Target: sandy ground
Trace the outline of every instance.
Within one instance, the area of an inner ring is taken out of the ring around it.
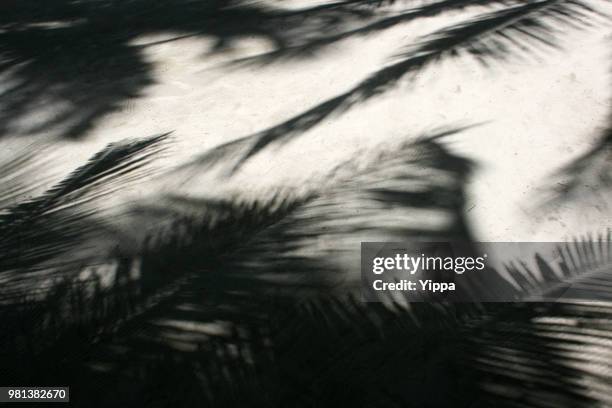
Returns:
[[[216,147],[259,133],[349,89],[375,71],[388,64],[409,44],[430,33],[484,10],[475,8],[440,17],[422,18],[369,35],[350,37],[307,59],[291,60],[265,65],[234,63],[238,60],[270,51],[273,45],[259,38],[243,37],[225,51],[212,52],[216,39],[200,36],[164,41],[184,33],[174,32],[136,38],[132,44],[142,46],[146,62],[153,68],[152,83],[111,113],[101,117],[75,141],[62,138],[68,130],[60,125],[34,130],[36,124],[61,115],[70,105],[32,94],[29,113],[11,124],[0,143],[0,160],[46,140],[50,144],[41,152],[31,195],[44,191],[111,142],[172,132],[171,150],[157,165],[163,171],[113,195],[102,204],[121,215],[123,204],[155,202],[163,194],[266,201],[278,190],[301,193],[314,190],[328,182],[332,171],[342,162],[358,165],[377,160],[376,153],[445,129],[466,128],[441,141],[456,154],[470,159],[476,166],[464,192],[463,215],[477,241],[564,241],[588,233],[598,233],[612,226],[612,194],[602,186],[585,181],[578,196],[546,206],[541,204],[564,179],[556,176],[558,170],[590,150],[610,123],[612,88],[609,28],[569,32],[561,37],[561,50],[544,50],[531,59],[513,58],[486,68],[469,56],[449,57],[424,69],[414,81],[405,79],[391,90],[329,118],[284,144],[272,144],[250,158],[231,176],[223,168],[198,165],[198,159]],[[196,351],[205,340],[221,338],[234,326],[241,328],[243,315],[258,315],[264,312],[262,294],[288,289],[297,272],[317,283],[310,270],[273,270],[277,264],[283,266],[282,250],[290,233],[273,242],[272,250],[256,251],[246,258],[247,273],[206,273],[176,284],[177,292],[159,295],[165,303],[145,305],[146,315],[129,317],[148,325],[126,326],[121,335],[98,348],[100,359],[91,359],[89,367],[100,372],[124,369],[140,374],[139,364],[159,350]],[[599,363],[605,329],[597,312],[576,310],[576,320],[569,309],[569,323],[560,326],[557,314],[550,318],[555,326],[525,325],[556,351],[534,359],[534,367],[547,358],[563,369],[583,370],[562,384],[579,384],[576,394],[605,399],[606,366]],[[298,266],[303,255],[344,266],[345,276],[320,279],[342,292],[360,279],[358,253],[362,237],[349,228],[364,219],[384,232],[438,221],[426,208],[412,214],[381,214],[380,206],[369,212],[353,201],[331,216],[327,223],[350,232],[344,241],[324,232],[325,220],[312,228],[307,254],[287,252],[287,260]],[[87,279],[97,272],[104,287],[114,285],[126,265],[114,262],[84,268],[79,276]],[[154,255],[146,266],[138,259],[128,262],[130,278],[139,279],[141,271],[155,275]],[[117,217],[117,223],[133,239],[150,226]],[[293,0],[272,6],[298,9],[314,3]],[[0,77],[0,95],[12,85],[11,71]],[[93,249],[103,255],[118,242],[106,242]],[[505,363],[517,361],[522,355],[509,349]],[[0,97],[0,112],[13,101]],[[534,254],[503,255],[526,260]],[[402,2],[385,11],[400,12]],[[113,383],[128,377],[113,374]],[[19,273],[16,285],[28,281]],[[173,273],[174,263],[161,270]],[[301,286],[310,295],[311,285]],[[524,380],[517,388],[524,394]],[[539,388],[531,388],[540,400]],[[260,309],[249,310],[251,302]]]
[[[46,171],[53,175],[47,186],[81,163],[109,142],[173,131],[173,152],[163,164],[169,168],[166,176],[117,195],[114,202],[145,198],[161,190],[199,196],[219,196],[264,197],[278,185],[306,189],[319,184],[337,163],[362,157],[361,152],[401,143],[447,127],[474,126],[446,140],[452,149],[478,165],[468,187],[465,213],[479,241],[562,241],[580,233],[598,231],[612,224],[612,210],[608,195],[591,185],[593,194],[542,209],[538,204],[550,186],[555,171],[590,149],[607,121],[611,106],[610,54],[604,30],[588,30],[563,36],[562,50],[544,51],[536,58],[514,59],[486,69],[470,57],[450,58],[424,70],[415,82],[403,82],[389,92],[332,117],[283,146],[273,146],[254,156],[232,177],[195,166],[180,167],[214,147],[266,129],[350,88],[369,74],[391,61],[402,45],[479,9],[441,17],[421,19],[374,34],[347,39],[306,60],[286,61],[264,66],[253,64],[235,65],[230,62],[270,50],[270,44],[256,38],[242,38],[227,52],[209,54],[214,41],[205,37],[187,38],[145,47],[146,58],[154,67],[154,84],[144,89],[141,95],[124,103],[119,111],[105,116],[81,140],[55,143],[56,154],[49,156]],[[46,104],[22,119],[23,129],[13,128],[15,139],[6,141],[6,147],[24,145],[42,136],[51,139],[61,135],[62,129],[37,133],[26,130],[28,121],[53,113],[59,107]],[[138,44],[148,44],[173,36],[139,37]],[[283,7],[299,7],[304,4],[283,3]]]

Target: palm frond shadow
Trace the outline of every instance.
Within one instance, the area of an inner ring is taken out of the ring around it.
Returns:
[[[5,209],[0,216],[0,274],[3,284],[3,294],[13,291],[21,292],[20,286],[25,285],[27,290],[62,274],[48,271],[62,270],[62,264],[74,264],[90,262],[93,258],[105,256],[99,253],[103,247],[88,248],[86,242],[96,240],[100,245],[112,231],[106,226],[104,206],[99,204],[118,189],[127,187],[152,174],[150,165],[153,158],[158,157],[165,148],[168,133],[146,139],[111,144],[95,155],[83,166],[74,171],[45,193]]]
[[[107,224],[99,203],[111,194],[151,174],[151,160],[164,150],[168,135],[160,135],[151,138],[109,145],[45,193],[5,209],[0,216],[0,281],[2,285],[0,292],[0,347],[4,370],[19,366],[19,357],[29,354],[38,355],[42,350],[49,349],[64,353],[63,346],[78,343],[85,332],[98,333],[115,324],[125,315],[116,312],[134,309],[130,299],[133,291],[140,299],[141,287],[135,288],[131,281],[121,278],[121,285],[116,286],[112,296],[102,292],[101,275],[95,275],[81,280],[84,266],[108,259],[108,251],[103,246],[105,240],[112,240],[115,234]],[[25,173],[28,177],[36,166],[28,164],[39,152],[17,158],[9,167],[17,169],[8,175],[15,177]],[[10,374],[3,370],[2,378],[9,378]],[[95,242],[94,248],[88,247],[87,243]],[[120,263],[119,270],[126,265]]]
[[[7,208],[14,206],[30,197],[32,197],[47,184],[52,175],[47,171],[43,162],[38,159],[41,153],[48,157],[53,155],[53,151],[47,145],[39,143],[33,143],[24,147],[13,149],[7,149],[8,152],[7,157],[0,158],[0,185],[2,185],[2,193],[0,199],[0,212],[5,212]]]
[[[269,291],[270,285],[254,286],[252,267],[245,271],[228,268],[203,280],[201,275],[183,283],[183,288],[144,315],[145,322],[133,322],[119,331],[119,335],[87,357],[96,374],[83,380],[85,384],[96,384],[100,389],[80,389],[89,399],[94,395],[101,407],[120,400],[122,406],[137,406],[145,402],[154,406],[190,406],[198,401],[211,406],[335,406],[340,403],[356,406],[532,406],[581,407],[608,400],[605,354],[609,346],[605,329],[610,313],[608,302],[594,304],[575,302],[524,304],[459,305],[411,304],[409,308],[363,303],[353,295],[317,296],[297,302]],[[594,372],[588,367],[593,359],[601,356],[604,360]],[[112,385],[115,393],[108,399],[103,390]],[[608,267],[611,253],[606,254]]]
[[[137,181],[149,159],[158,153],[165,136],[108,148],[43,196],[14,207],[0,218],[2,241],[1,279],[14,285],[2,293],[0,342],[2,377],[17,383],[71,384],[76,406],[271,406],[483,406],[576,407],[610,403],[609,302],[590,303],[583,300],[609,299],[610,237],[587,238],[559,249],[557,265],[536,254],[537,270],[518,259],[504,270],[525,293],[547,294],[567,299],[558,303],[480,305],[408,304],[394,298],[383,304],[361,304],[356,297],[359,281],[355,273],[358,243],[363,240],[452,239],[473,240],[463,216],[464,188],[473,164],[453,154],[437,137],[424,139],[381,158],[378,164],[361,170],[339,168],[338,183],[299,200],[272,199],[269,203],[231,203],[172,196],[134,209],[141,225],[148,217],[168,219],[167,228],[151,236],[141,252],[122,257],[94,266],[89,258],[48,266],[106,227],[85,203],[103,198],[128,182]],[[272,143],[283,142],[334,114],[385,91],[404,76],[416,73],[444,56],[467,52],[486,63],[507,57],[506,51],[555,46],[554,28],[585,24],[594,13],[585,2],[544,0],[492,12],[433,34],[393,64],[377,72],[351,90],[283,124],[212,152],[213,157],[239,146],[242,162]],[[69,135],[81,134],[100,114],[114,108],[120,99],[104,101],[75,117],[72,111],[58,121],[75,121]],[[24,62],[23,78],[36,78],[42,65],[28,57],[30,42],[7,63]],[[571,286],[546,286],[538,278],[554,276],[556,268],[572,279]],[[36,45],[32,56],[73,31],[59,29]],[[13,90],[45,93],[54,84],[24,81]],[[144,75],[127,88],[112,90],[118,95],[133,95],[152,80]],[[218,47],[223,48],[238,32],[221,32]],[[117,42],[129,61],[135,55],[124,39]],[[20,43],[18,31],[4,35],[12,46]],[[27,108],[27,100],[18,98],[13,115]],[[27,23],[19,29],[37,38],[37,29]],[[58,94],[72,95],[72,82]],[[292,49],[272,35],[279,48]],[[88,279],[74,279],[83,276],[83,265],[89,270]],[[136,56],[134,66],[147,71]],[[58,83],[64,84],[66,74],[60,71]]]
[[[12,345],[1,349],[16,352],[3,356],[5,373],[22,383],[53,381],[72,385],[72,402],[77,406],[193,406],[330,406],[431,407],[500,405],[545,406],[544,400],[561,407],[586,406],[601,398],[591,393],[590,382],[601,388],[603,379],[573,365],[575,358],[559,359],[559,352],[581,341],[601,347],[580,357],[585,361],[603,350],[599,334],[586,327],[578,339],[524,332],[525,328],[555,322],[555,310],[562,310],[568,322],[583,313],[588,324],[601,321],[588,314],[588,307],[605,317],[607,304],[586,306],[575,301],[558,304],[475,304],[403,303],[398,299],[371,305],[358,300],[358,275],[349,273],[359,255],[354,250],[363,238],[401,240],[418,238],[471,240],[463,218],[463,189],[473,164],[451,153],[441,141],[448,131],[384,154],[365,168],[338,166],[336,182],[304,198],[285,200],[285,193],[265,203],[230,203],[172,196],[133,210],[145,219],[170,218],[167,227],[152,235],[140,256],[116,260],[109,284],[100,278],[78,283],[66,281],[39,304],[27,300],[18,306],[30,310],[3,309],[2,322],[11,322],[20,334],[7,336]],[[596,241],[587,239],[571,248],[561,248],[569,275],[578,275],[612,260],[609,242],[602,237]],[[509,272],[528,280],[554,268],[541,258],[537,271]],[[439,213],[446,222],[424,222],[426,212]],[[501,372],[495,368],[504,359],[514,363]],[[553,369],[563,369],[564,377],[551,379]],[[512,356],[525,352],[532,358],[528,361]],[[503,353],[494,347],[504,343]]]
[[[280,272],[290,270],[294,273],[339,272],[325,263],[284,256],[283,247],[268,251],[266,258],[234,255],[231,259],[213,264],[219,270],[200,271],[179,290],[179,296],[146,316],[146,322],[135,322],[95,356],[92,365],[104,374],[93,377],[100,388],[113,385],[124,406],[139,405],[144,395],[149,404],[189,406],[200,400],[211,406],[335,406],[339,405],[399,407],[410,406],[478,406],[585,407],[597,402],[609,402],[608,337],[606,333],[610,312],[609,301],[591,303],[568,300],[556,303],[444,304],[411,303],[408,307],[395,302],[390,305],[362,303],[351,289],[323,293],[320,283],[309,287],[310,279],[297,280],[278,276]],[[596,266],[608,267],[600,277],[609,280],[612,253],[609,241],[603,252],[595,254],[596,240],[568,245],[561,249],[585,255],[571,267],[574,274],[580,275]],[[550,271],[552,267],[537,254],[539,271],[526,271],[530,277]],[[177,381],[180,392],[168,391],[168,381]],[[594,370],[589,367],[595,357],[605,359]],[[259,269],[268,273],[263,283],[258,279]],[[600,284],[599,294],[611,292]],[[303,293],[310,288],[315,289],[308,297]],[[580,283],[588,285],[592,277]],[[272,263],[270,269],[261,264]]]
[[[250,64],[265,65],[291,59],[297,59],[309,57],[343,40],[360,36],[365,36],[389,29],[397,25],[404,24],[419,18],[434,17],[443,13],[449,13],[455,11],[460,11],[472,7],[484,6],[488,7],[505,6],[516,4],[514,0],[444,0],[430,3],[389,16],[385,16],[365,25],[336,34],[327,35],[312,39],[307,39],[304,43],[285,48],[280,48],[267,53],[232,61],[229,65],[239,65]]]
[[[68,138],[79,139],[106,114],[131,108],[129,101],[140,96],[142,90],[155,83],[153,66],[143,53],[147,46],[188,37],[212,39],[211,54],[230,49],[238,39],[246,37],[262,38],[272,44],[273,52],[254,58],[260,62],[270,62],[279,58],[306,57],[340,40],[381,31],[401,23],[475,6],[494,7],[495,11],[427,36],[398,61],[377,71],[350,90],[279,125],[250,138],[248,144],[253,150],[247,157],[274,140],[280,140],[312,127],[334,113],[339,113],[386,90],[403,77],[412,75],[441,58],[468,52],[485,65],[512,55],[527,56],[539,47],[557,46],[559,34],[570,29],[580,29],[591,25],[593,16],[598,15],[596,2],[584,0],[543,0],[526,4],[509,0],[443,0],[430,3],[387,17],[375,18],[383,13],[376,11],[371,0],[344,1],[296,10],[277,9],[234,0],[203,3],[181,0],[163,2],[152,6],[141,1],[72,2],[65,0],[54,0],[41,5],[30,2],[4,2],[0,8],[0,72],[6,85],[2,93],[3,107],[0,117],[0,134],[56,131]],[[46,104],[54,106],[57,111],[25,121],[26,115]],[[160,34],[171,37],[147,44],[138,43],[143,36]]]
[[[153,5],[145,1],[124,2],[113,0],[90,2],[76,2],[65,0],[51,0],[42,4],[35,1],[7,1],[0,4],[0,72],[6,85],[2,91],[3,108],[0,114],[0,135],[55,131],[66,138],[77,139],[84,137],[89,129],[109,113],[129,109],[131,100],[140,96],[143,89],[155,83],[152,63],[145,55],[145,49],[152,45],[188,37],[211,40],[213,54],[232,49],[236,41],[245,37],[256,37],[271,43],[274,48],[284,48],[315,33],[333,31],[340,27],[368,17],[374,12],[356,2],[339,2],[296,10],[268,7],[262,4],[232,0],[204,2],[177,0],[159,2]],[[44,117],[40,115],[35,119],[24,120],[31,111],[39,111],[42,105],[52,105],[55,110]],[[142,37],[151,35],[165,36],[162,40],[142,44]]]
[[[339,166],[337,183],[310,196],[295,200],[273,199],[271,203],[238,205],[229,203],[170,197],[154,206],[134,210],[144,218],[169,218],[173,221],[147,240],[146,250],[133,259],[116,260],[110,282],[102,283],[94,276],[88,281],[74,283],[70,280],[56,286],[56,291],[37,303],[28,298],[6,312],[3,320],[15,325],[23,336],[12,336],[4,341],[18,342],[5,349],[28,351],[8,356],[13,377],[21,375],[25,382],[32,373],[13,368],[29,354],[40,364],[58,365],[53,356],[62,353],[66,358],[61,362],[69,382],[82,378],[93,386],[141,370],[148,372],[147,361],[160,352],[179,357],[185,351],[193,351],[216,339],[206,332],[222,331],[226,321],[236,331],[260,326],[275,316],[274,311],[290,310],[299,304],[298,299],[315,296],[338,285],[344,265],[328,265],[314,257],[304,257],[292,252],[300,247],[308,248],[316,234],[327,235],[340,244],[330,248],[329,257],[341,254],[352,235],[359,231],[378,235],[445,234],[438,229],[445,228],[454,236],[465,234],[460,215],[462,195],[446,191],[461,188],[470,171],[470,163],[452,155],[438,142],[440,136],[404,146],[397,151],[386,154],[381,162],[356,172],[345,166]],[[411,211],[430,207],[450,220],[448,224],[416,222]],[[334,207],[346,216],[354,216],[353,209],[342,206],[355,200],[354,208],[366,211],[345,228],[327,217]],[[415,227],[397,228],[398,222],[408,223],[411,218]],[[387,223],[376,224],[387,210],[390,216]],[[388,188],[381,187],[380,178],[388,178]],[[183,324],[194,325],[195,329],[183,332]],[[116,398],[131,398],[119,390]],[[318,222],[313,231],[302,227]],[[104,400],[100,389],[90,391]],[[116,350],[115,341],[126,342]],[[61,319],[48,315],[59,312]],[[30,307],[22,315],[19,308]],[[28,321],[29,328],[19,324]]]
[[[559,36],[565,34],[570,29],[582,29],[592,26],[602,14],[587,1],[543,0],[534,2],[524,3],[482,14],[468,21],[438,30],[424,37],[420,42],[408,48],[396,57],[397,61],[371,74],[351,88],[279,124],[259,132],[221,145],[206,152],[192,162],[180,168],[191,167],[199,170],[225,161],[230,155],[235,162],[229,171],[230,175],[240,168],[247,160],[272,144],[281,145],[290,141],[334,115],[341,114],[355,106],[390,90],[402,79],[413,81],[421,71],[445,58],[469,55],[486,67],[495,62],[505,61],[512,57],[532,57],[552,48],[558,48]]]
[[[610,253],[608,249],[603,267],[597,274],[589,273],[583,278],[577,278],[567,298],[553,303],[516,304],[507,308],[504,313],[479,323],[469,325],[470,334],[466,341],[464,357],[476,374],[480,391],[487,403],[511,407],[523,406],[536,407],[583,407],[597,405],[606,406],[610,404],[610,361],[608,356],[610,351],[609,337],[610,305]],[[546,271],[551,266],[544,266]]]

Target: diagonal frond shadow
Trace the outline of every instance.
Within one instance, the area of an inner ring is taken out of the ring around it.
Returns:
[[[250,158],[269,145],[287,143],[331,117],[343,113],[356,105],[386,92],[402,79],[413,80],[420,71],[446,57],[456,57],[468,54],[486,66],[497,60],[505,60],[512,56],[527,57],[542,49],[558,48],[558,36],[566,33],[568,29],[580,29],[591,26],[595,16],[601,16],[600,12],[586,1],[543,0],[513,6],[480,15],[469,21],[439,30],[426,36],[417,44],[398,56],[399,60],[373,73],[350,89],[311,108],[279,124],[259,132],[221,145],[206,152],[191,163],[181,167],[207,168],[230,158],[236,162],[229,172],[233,173]]]

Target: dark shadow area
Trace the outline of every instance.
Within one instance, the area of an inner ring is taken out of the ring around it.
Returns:
[[[574,365],[610,351],[600,342],[606,336],[598,324],[606,324],[609,306],[573,304],[402,304],[395,299],[383,304],[364,304],[359,298],[359,241],[370,239],[404,240],[421,239],[473,241],[464,219],[464,189],[474,164],[452,153],[442,142],[451,130],[383,153],[367,167],[355,168],[350,161],[339,166],[331,183],[305,197],[289,199],[282,194],[264,203],[236,203],[172,196],[135,206],[136,224],[153,226],[142,251],[130,258],[120,257],[99,266],[91,265],[88,279],[59,281],[45,297],[23,297],[2,308],[2,382],[71,385],[72,406],[94,407],[129,406],[301,407],[324,406],[395,407],[449,407],[529,406],[586,407],[601,399],[591,393],[590,385],[608,379],[607,374],[597,374]],[[566,269],[579,276],[584,265],[609,264],[611,252],[605,237],[577,244],[565,259]],[[520,276],[537,276],[552,269],[547,260],[536,258],[539,271],[527,271]],[[565,350],[582,345],[599,345],[578,358]],[[83,266],[64,267],[64,278],[76,275]],[[554,333],[572,333],[574,337],[558,336]],[[583,325],[572,325],[573,319],[580,319]]]
[[[477,6],[488,6],[496,10],[425,36],[396,61],[374,73],[353,88],[274,127],[248,138],[246,159],[270,143],[287,139],[314,126],[334,113],[338,113],[385,91],[406,75],[412,75],[444,57],[470,54],[485,65],[513,56],[527,56],[544,48],[558,46],[558,35],[570,28],[578,29],[590,26],[599,13],[590,2],[550,0],[525,4],[506,0],[445,0],[416,5],[407,2],[407,10],[390,13],[378,8],[386,3],[367,0],[350,0],[296,9],[274,8],[265,4],[228,0],[205,1],[193,0],[168,0],[152,3],[140,0],[123,1],[11,0],[0,4],[0,75],[5,85],[0,90],[3,106],[0,116],[0,135],[23,134],[55,129],[68,138],[82,138],[96,122],[109,113],[125,108],[126,101],[139,96],[144,88],[154,83],[151,62],[144,57],[144,48],[157,44],[192,36],[213,41],[210,54],[230,49],[241,38],[262,38],[271,44],[272,52],[254,57],[254,61],[269,62],[287,58],[308,58],[327,46],[348,38],[375,33],[418,18],[425,18]],[[147,35],[163,35],[163,39],[146,44],[136,41]],[[37,118],[24,119],[31,112],[37,112]]]
[[[131,186],[148,176],[156,174],[150,163],[165,150],[168,134],[140,140],[129,140],[109,145],[46,192],[5,209],[0,214],[0,281],[2,285],[0,293],[0,303],[10,303],[12,298],[33,300],[43,295],[46,290],[54,290],[55,285],[74,278],[75,271],[102,259],[108,259],[110,243],[119,237],[108,222],[109,215],[103,202],[119,190]],[[34,178],[37,166],[29,163],[30,156],[26,154],[7,164],[9,168],[16,162],[19,169],[12,174],[17,177],[17,190],[24,183],[19,180]]]
[[[306,406],[346,402],[369,407],[375,400],[388,407],[413,398],[418,406],[432,398],[428,391],[442,384],[445,357],[453,353],[442,344],[455,344],[454,312],[441,305],[414,306],[414,312],[360,303],[356,292],[359,276],[349,269],[358,258],[360,236],[397,238],[426,237],[472,239],[461,214],[464,206],[462,188],[470,175],[471,163],[447,151],[438,135],[386,153],[366,168],[354,169],[350,162],[338,167],[336,181],[309,196],[291,200],[275,197],[269,203],[239,204],[170,196],[133,209],[139,226],[164,218],[171,221],[148,237],[145,251],[132,258],[114,260],[110,280],[94,273],[88,280],[59,282],[47,296],[40,299],[24,298],[3,309],[4,338],[3,377],[24,382],[53,380],[71,384],[75,406],[189,406],[198,402],[216,406]],[[465,398],[465,388],[449,380],[447,389],[436,397],[434,407]],[[405,379],[397,377],[407,358],[414,358],[413,364],[426,372],[413,371],[414,383],[407,390]],[[372,359],[384,357],[378,381],[371,382],[371,393],[365,400],[361,391],[373,378]],[[442,225],[413,214],[427,210],[449,220]],[[418,342],[409,347],[396,348],[408,336]],[[356,346],[364,352],[363,361],[353,361]],[[328,242],[321,247],[315,241]]]
[[[372,11],[361,2],[347,1],[297,10],[274,9],[259,3],[250,3],[231,0],[224,1],[170,0],[154,2],[142,1],[73,1],[61,0],[39,1],[10,1],[0,3],[0,72],[6,85],[0,89],[3,105],[0,117],[0,135],[8,134],[10,130],[21,127],[20,131],[33,132],[57,127],[65,137],[79,139],[103,116],[122,108],[125,101],[139,96],[145,87],[154,83],[151,64],[144,57],[143,51],[147,44],[136,44],[135,40],[145,35],[166,34],[166,41],[192,36],[210,39],[214,42],[212,53],[230,49],[236,40],[243,38],[260,38],[270,42],[274,48],[281,49],[316,34],[335,31],[345,24],[358,21],[371,15]],[[52,117],[21,125],[19,121],[26,114],[46,107],[58,110]]]
[[[566,33],[568,28],[579,29],[592,26],[602,14],[587,1],[577,1],[567,2],[550,0],[546,1],[513,4],[495,11],[482,13],[474,18],[435,31],[423,37],[415,44],[405,47],[392,63],[374,72],[346,91],[322,102],[283,122],[251,135],[221,145],[203,154],[191,163],[182,167],[193,167],[194,171],[214,165],[231,154],[235,157],[235,163],[230,173],[236,171],[242,164],[265,148],[274,145],[278,146],[291,141],[335,115],[339,115],[357,105],[365,102],[390,90],[402,80],[411,82],[426,68],[444,59],[470,56],[486,67],[514,58],[532,58],[559,47],[559,35]],[[430,11],[424,10],[412,12],[424,17],[439,10],[434,5]],[[466,3],[452,1],[453,6],[465,7]],[[437,3],[437,7],[446,10],[449,4]]]
[[[0,184],[2,187],[2,193],[0,197],[0,212],[4,212],[7,209],[16,205],[30,197],[36,196],[37,190],[42,190],[49,182],[50,175],[46,168],[46,163],[39,158],[43,155],[48,158],[53,154],[50,150],[48,145],[37,143],[33,143],[26,146],[18,148],[7,149],[8,154],[0,159]]]
[[[131,214],[134,227],[147,231],[144,244],[129,246],[110,230],[95,205],[87,205],[141,179],[150,163],[163,148],[166,135],[109,146],[47,193],[11,208],[0,216],[0,384],[58,384],[71,386],[72,405],[85,407],[134,406],[295,407],[334,406],[391,407],[584,407],[610,403],[610,302],[594,304],[566,301],[555,304],[402,304],[400,298],[379,304],[364,304],[359,298],[359,242],[370,240],[404,241],[414,239],[475,241],[465,219],[466,189],[474,164],[452,152],[443,142],[453,129],[385,153],[366,168],[354,168],[350,162],[339,165],[329,184],[301,198],[280,194],[267,202],[241,203],[177,196],[159,196],[155,202],[135,203]],[[369,10],[350,2],[291,12],[272,11],[253,5],[169,1],[145,5],[141,2],[3,2],[0,11],[3,68],[21,81],[2,95],[15,102],[6,118],[17,118],[31,108],[32,94],[69,103],[67,113],[44,126],[70,125],[69,137],[78,137],[99,118],[152,82],[149,68],[131,40],[142,34],[163,32],[214,37],[219,51],[243,35],[263,36],[290,53],[296,49],[290,38],[337,30],[340,22],[367,17]],[[235,145],[243,149],[238,165],[270,144],[283,142],[337,112],[383,92],[405,75],[414,73],[443,56],[469,53],[484,61],[506,58],[508,47],[555,45],[548,26],[533,19],[537,16],[580,25],[590,12],[582,2],[541,1],[513,6],[437,32],[392,64],[364,80],[355,88],[276,127],[211,152],[205,159],[226,162]],[[560,247],[558,266],[536,254],[536,269],[517,259],[505,270],[526,292],[546,290],[537,279],[551,276],[557,266],[579,283],[574,290],[594,291],[608,300],[611,287],[609,267],[599,275],[579,276],[595,266],[610,266],[610,235],[578,241],[571,251]],[[452,3],[446,0],[426,9],[425,15]],[[23,167],[30,157],[7,164],[7,169]],[[108,85],[98,81],[101,72],[113,78]],[[116,243],[116,252],[101,250],[109,241]],[[518,33],[513,41],[507,37],[508,31]]]

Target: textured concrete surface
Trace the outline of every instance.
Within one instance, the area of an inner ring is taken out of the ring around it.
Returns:
[[[485,68],[469,56],[449,57],[425,69],[414,82],[405,80],[389,91],[330,118],[283,145],[271,145],[247,161],[236,174],[228,178],[223,172],[187,164],[214,147],[262,131],[346,90],[377,69],[391,62],[404,45],[481,9],[475,8],[442,17],[423,18],[366,36],[356,36],[337,43],[312,57],[264,65],[231,63],[270,50],[270,44],[258,38],[241,38],[228,50],[212,53],[213,39],[193,36],[164,43],[173,33],[139,38],[134,44],[147,45],[144,52],[153,69],[154,83],[121,105],[117,111],[100,118],[78,141],[55,141],[45,171],[52,176],[45,185],[50,185],[111,141],[173,131],[172,153],[160,165],[167,168],[167,175],[118,194],[113,203],[142,198],[163,191],[210,197],[264,197],[278,185],[306,190],[320,183],[339,162],[369,157],[361,153],[400,143],[445,128],[473,126],[445,140],[452,150],[473,160],[477,166],[467,190],[466,216],[480,241],[560,241],[584,232],[598,231],[611,225],[610,193],[590,184],[579,197],[546,207],[538,205],[553,186],[564,181],[553,177],[557,170],[590,149],[609,120],[611,102],[610,54],[606,29],[579,31],[560,35],[562,50],[544,50],[535,58],[513,59]],[[62,110],[61,104],[39,101],[41,105],[27,114],[3,141],[8,151],[42,138],[51,140],[62,135],[62,128],[34,131],[28,125]],[[305,5],[296,3],[274,3],[274,7],[297,8]],[[4,84],[10,83],[10,73],[5,73]],[[399,12],[400,4],[387,12]]]

